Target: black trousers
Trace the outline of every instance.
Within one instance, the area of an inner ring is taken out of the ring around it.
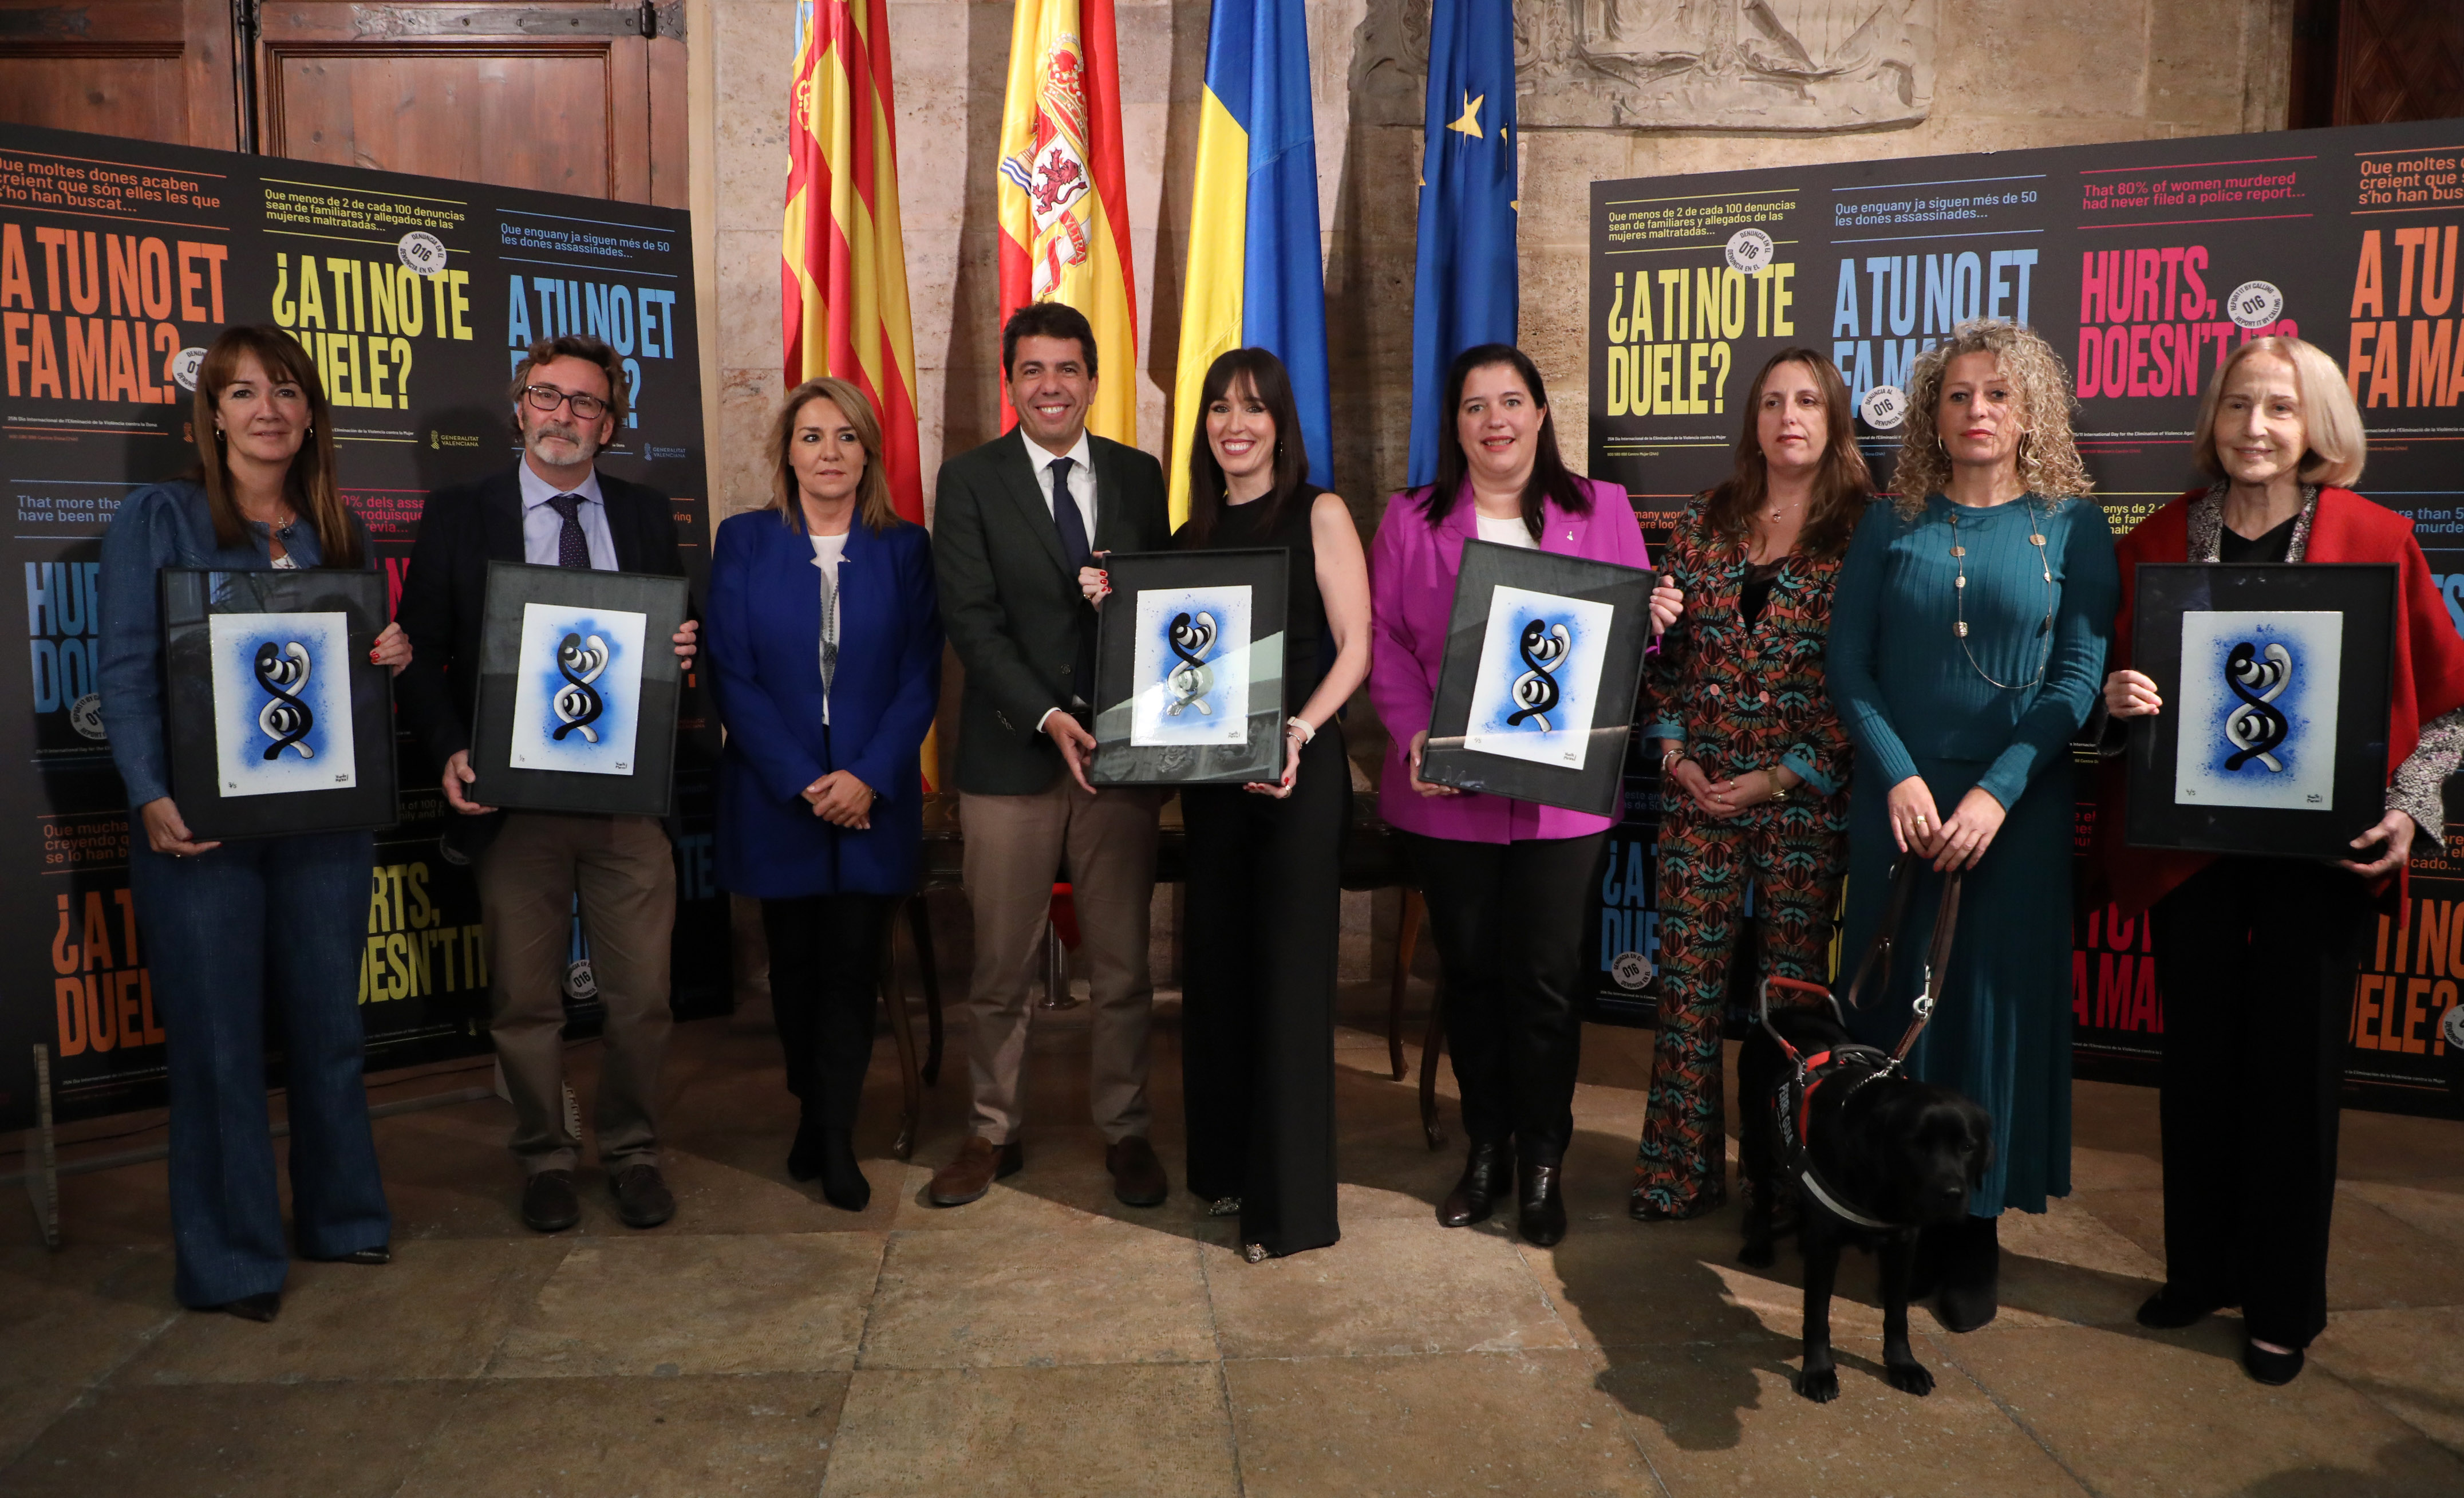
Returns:
[[[899,896],[845,893],[761,901],[762,922],[768,946],[774,1015],[784,1054],[788,1090],[802,1101],[806,1123],[833,1132],[851,1133],[860,1106],[864,1079],[871,1055],[881,958],[890,922],[899,903]]]
[[[2222,857],[2154,906],[2156,960],[2165,1003],[2161,1102],[2167,1283],[2185,1299],[2242,1307],[2249,1335],[2282,1346],[2305,1348],[2326,1324],[2325,1272],[2337,1170],[2340,1095],[2349,1006],[2376,908],[2360,878],[2328,865],[2299,860]]]
[[[1199,1197],[1242,1199],[1241,1238],[1281,1256],[1337,1242],[1332,1037],[1339,917],[1340,851],[1353,795],[1340,730],[1331,722],[1304,749],[1291,796],[1278,800],[1234,786],[1199,786],[1180,791],[1188,851],[1182,1068],[1189,1186]]]
[[[1580,837],[1491,844],[1412,835],[1406,841],[1423,891],[1441,960],[1445,1023],[1462,1098],[1465,1132],[1476,1144],[1513,1138],[1524,1164],[1558,1165],[1573,1134],[1571,1103],[1579,1063],[1581,1021],[1577,1005],[1586,912],[1606,832]]]

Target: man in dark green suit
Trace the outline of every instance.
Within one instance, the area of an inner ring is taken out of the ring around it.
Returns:
[[[1003,327],[1003,369],[1019,430],[945,461],[938,475],[934,548],[945,630],[964,668],[957,778],[976,946],[967,1048],[974,1108],[969,1139],[932,1181],[927,1199],[943,1207],[973,1201],[1022,1165],[1022,1069],[1026,1047],[1030,975],[1055,880],[1067,879],[1090,968],[1092,1107],[1119,1200],[1139,1207],[1163,1202],[1169,1185],[1150,1143],[1146,1085],[1152,993],[1148,950],[1159,793],[1146,789],[1093,790],[1087,782],[1097,613],[1088,599],[1098,553],[1155,551],[1169,545],[1167,490],[1155,457],[1085,431],[1097,374],[1097,343],[1082,313],[1050,301],[1021,308]]]

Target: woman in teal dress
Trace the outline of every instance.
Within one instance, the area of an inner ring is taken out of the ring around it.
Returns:
[[[1904,849],[1928,861],[1898,950],[1925,952],[1943,872],[1966,870],[1957,936],[1933,1020],[1910,1055],[1915,1076],[1967,1093],[1994,1117],[1994,1155],[1964,1225],[1929,1231],[1920,1246],[1917,1293],[1934,1293],[1943,1324],[1961,1333],[1991,1321],[1997,1305],[1997,1215],[2008,1206],[2037,1213],[2069,1190],[2073,784],[2066,747],[2095,702],[2120,593],[2111,534],[2072,444],[2070,381],[2057,354],[2027,327],[1978,320],[1920,358],[1910,375],[1907,423],[1894,477],[1896,502],[1870,507],[1852,540],[1834,604],[1827,683],[1855,753],[1844,961],[1853,965],[1877,932],[1895,862]],[[1905,1029],[1920,961],[1902,960],[1887,991],[1868,995],[1850,1024],[1861,1041],[1892,1046]]]

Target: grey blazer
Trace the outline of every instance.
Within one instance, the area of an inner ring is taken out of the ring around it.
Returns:
[[[1046,790],[1065,770],[1058,749],[1036,726],[1047,709],[1067,707],[1078,651],[1094,638],[1098,615],[1082,598],[1020,434],[1015,430],[945,461],[937,477],[934,552],[944,628],[964,670],[957,768],[958,789],[976,794],[1032,794]],[[1117,552],[1155,551],[1170,545],[1167,494],[1159,462],[1144,452],[1089,434],[1090,458],[1097,488],[1094,550]]]

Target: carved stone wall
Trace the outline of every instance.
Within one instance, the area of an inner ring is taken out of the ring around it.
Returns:
[[[1865,129],[1923,121],[1933,106],[1936,0],[1525,0],[1516,10],[1518,115],[1525,128],[1642,128],[1814,132]],[[1428,6],[1424,0],[1370,0],[1353,61],[1354,121],[1373,124],[1416,125],[1420,121],[1428,48]]]

